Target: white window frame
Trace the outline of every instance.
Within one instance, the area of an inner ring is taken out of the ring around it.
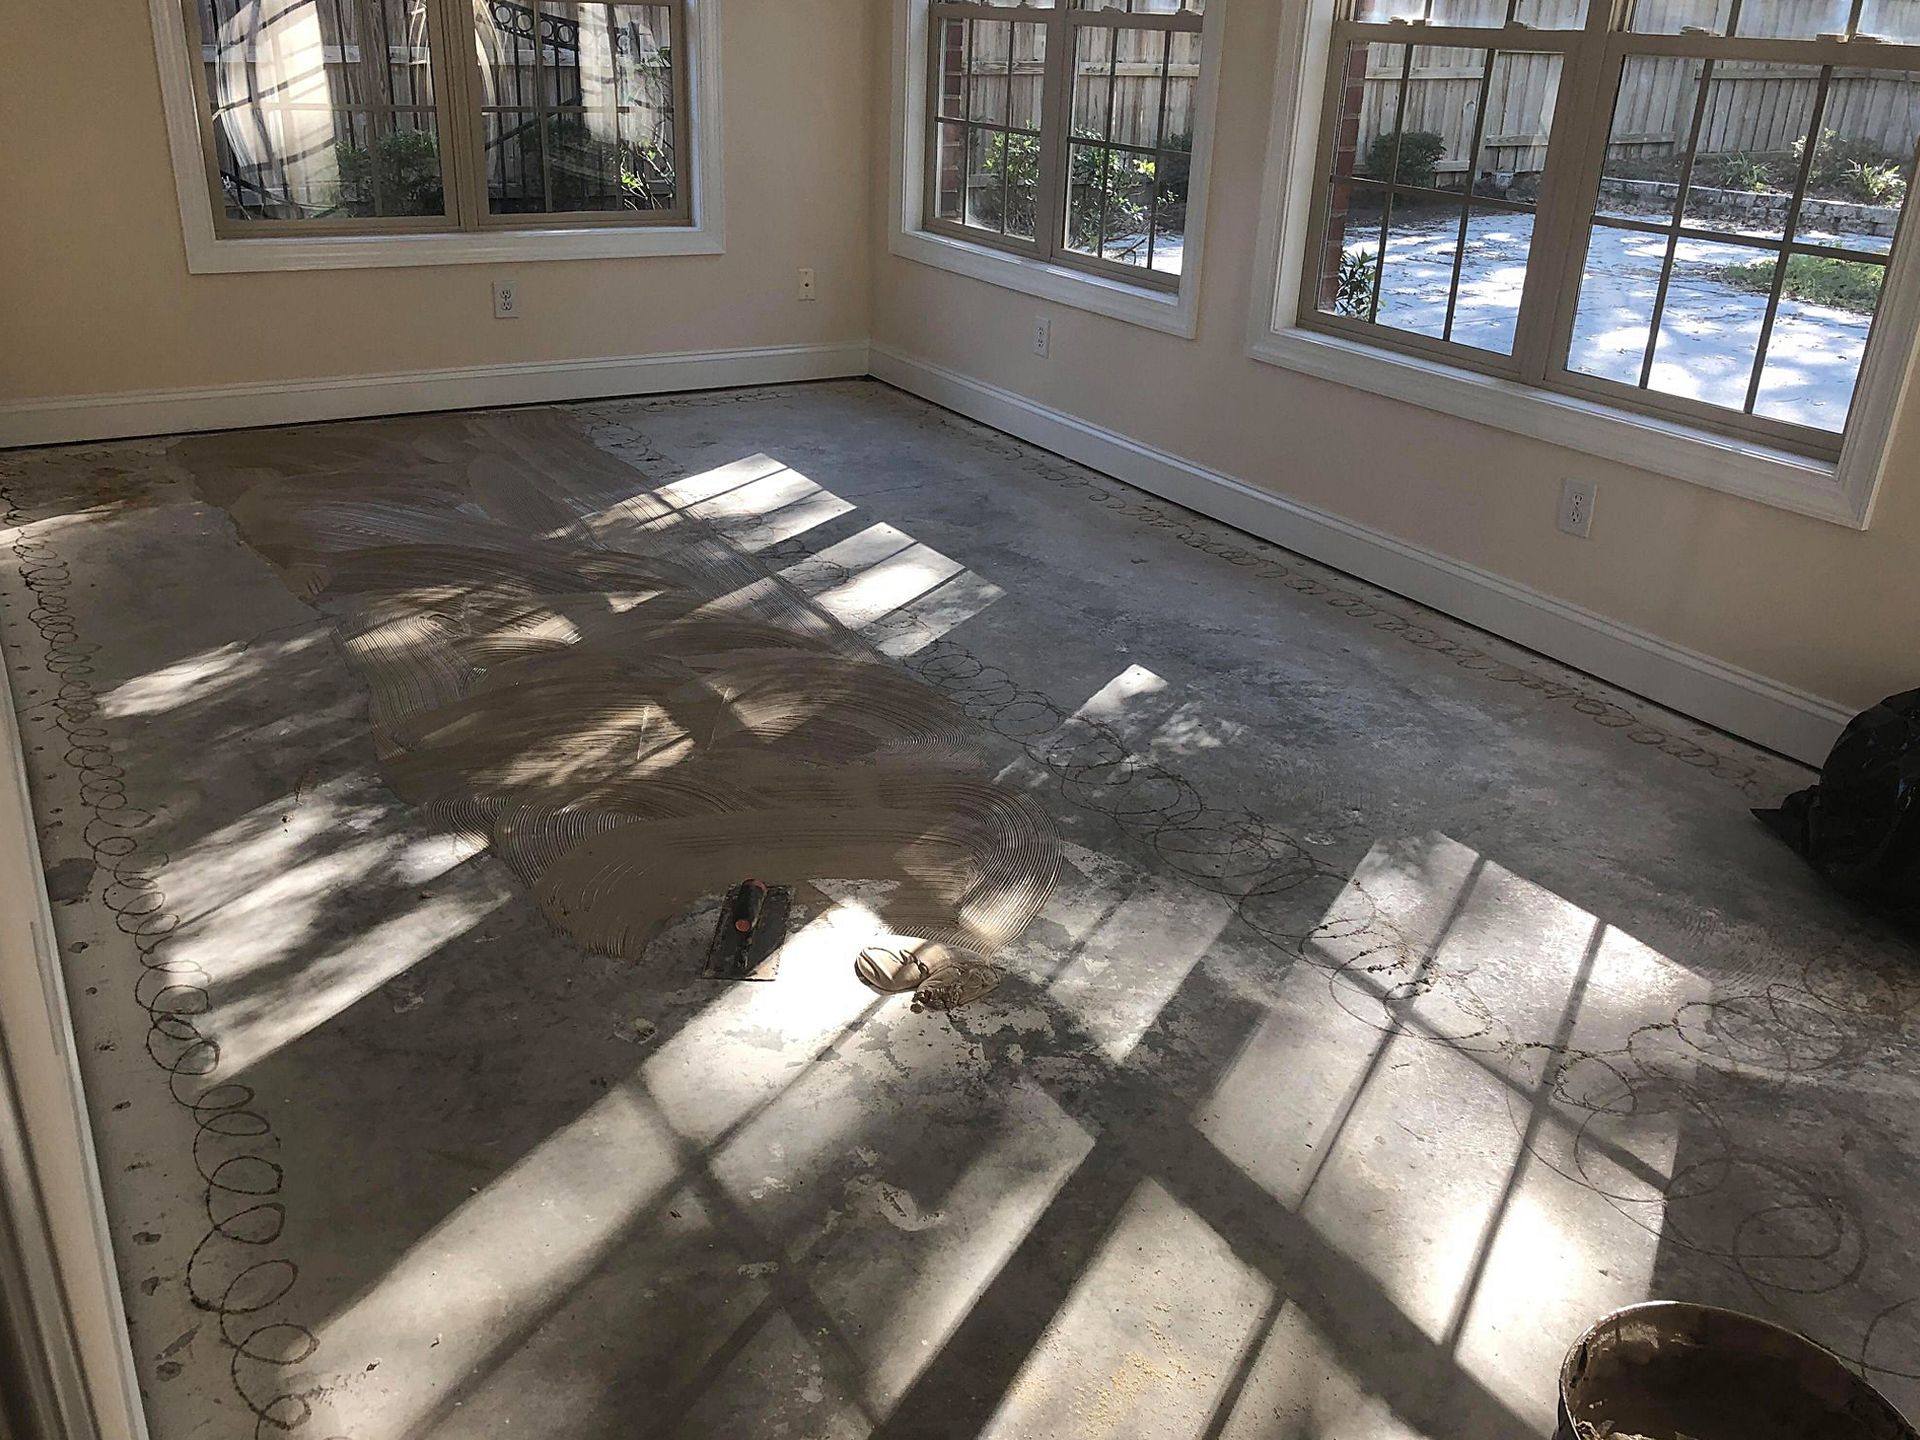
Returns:
[[[1169,289],[1014,252],[999,245],[929,228],[925,221],[925,183],[929,119],[930,0],[895,0],[892,44],[889,249],[893,255],[1040,298],[1186,338],[1196,333],[1213,139],[1218,96],[1221,12],[1228,0],[1209,0],[1201,34],[1200,73],[1195,91],[1195,112],[1183,264],[1177,287]],[[1033,22],[1037,12],[1007,7],[1004,19]]]
[[[494,230],[224,237],[218,234],[200,121],[194,67],[178,0],[149,0],[151,24],[189,271],[196,274],[492,263],[521,260],[591,259],[724,253],[720,76],[720,0],[685,0],[692,66],[687,78],[692,121],[686,181],[690,186],[690,223],[669,225],[560,223]]]
[[[1248,352],[1256,359],[1596,456],[1850,527],[1866,529],[1885,467],[1891,436],[1914,370],[1920,317],[1920,223],[1902,227],[1888,269],[1880,308],[1861,369],[1838,460],[1825,460],[1770,446],[1763,441],[1485,373],[1440,359],[1298,323],[1311,229],[1336,0],[1284,0],[1258,251],[1258,283],[1249,320]]]

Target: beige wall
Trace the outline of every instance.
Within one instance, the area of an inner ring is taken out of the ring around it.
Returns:
[[[1246,357],[1248,299],[1257,284],[1255,250],[1278,27],[1277,0],[1217,0],[1224,60],[1207,226],[1198,339],[1188,342],[919,265],[886,253],[887,156],[875,155],[875,343],[988,382],[1136,440],[1588,608],[1610,618],[1855,709],[1920,682],[1920,395],[1906,408],[1871,530],[1854,532],[1273,367]],[[1592,539],[1564,537],[1554,526],[1562,476],[1593,477],[1599,488]],[[1050,359],[1030,354],[1031,321],[1037,313],[1053,317]],[[885,89],[885,56],[877,56],[875,85]]]
[[[723,13],[726,255],[246,275],[188,275],[146,7],[142,0],[59,5],[60,23],[10,25],[0,79],[0,400],[547,360],[864,340],[868,327],[868,0],[728,0]],[[507,323],[491,318],[491,280],[502,274],[521,282],[523,318]],[[816,268],[820,299],[803,305],[795,299],[797,268]]]

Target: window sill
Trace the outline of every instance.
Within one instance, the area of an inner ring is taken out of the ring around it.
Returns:
[[[1440,412],[1855,529],[1865,529],[1873,476],[1849,484],[1841,466],[1645,415],[1302,328],[1291,328],[1255,337],[1248,350],[1255,359]]]
[[[1184,276],[1179,292],[1158,291],[921,230],[894,230],[889,248],[896,256],[1062,304],[1191,340],[1196,332],[1193,276]]]
[[[724,253],[723,239],[717,225],[528,229],[490,232],[427,233],[344,236],[285,236],[227,239],[188,234],[188,269],[196,274],[409,267],[525,261],[582,260]]]

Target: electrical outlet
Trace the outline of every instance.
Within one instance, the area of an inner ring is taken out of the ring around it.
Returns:
[[[1564,480],[1558,518],[1558,528],[1568,534],[1581,538],[1589,538],[1597,496],[1596,482],[1568,477]]]
[[[812,268],[801,268],[798,272],[798,286],[797,297],[801,302],[817,300],[816,285],[816,271]]]
[[[492,286],[494,314],[495,319],[517,319],[521,315],[517,282],[513,281],[495,281]]]
[[[1035,355],[1044,358],[1050,354],[1050,343],[1051,321],[1045,317],[1035,317],[1032,336],[1032,350]]]

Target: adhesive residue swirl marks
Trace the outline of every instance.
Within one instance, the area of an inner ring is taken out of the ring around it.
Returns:
[[[520,412],[190,437],[169,452],[297,592],[328,613],[343,651],[369,687],[374,748],[389,784],[448,828],[489,846],[526,881],[548,918],[585,947],[636,958],[661,925],[740,875],[892,881],[874,907],[891,928],[992,955],[1023,932],[1043,907],[1059,865],[1059,843],[1046,812],[990,775],[978,726],[940,694],[894,666],[624,464],[597,448],[557,411]]]

